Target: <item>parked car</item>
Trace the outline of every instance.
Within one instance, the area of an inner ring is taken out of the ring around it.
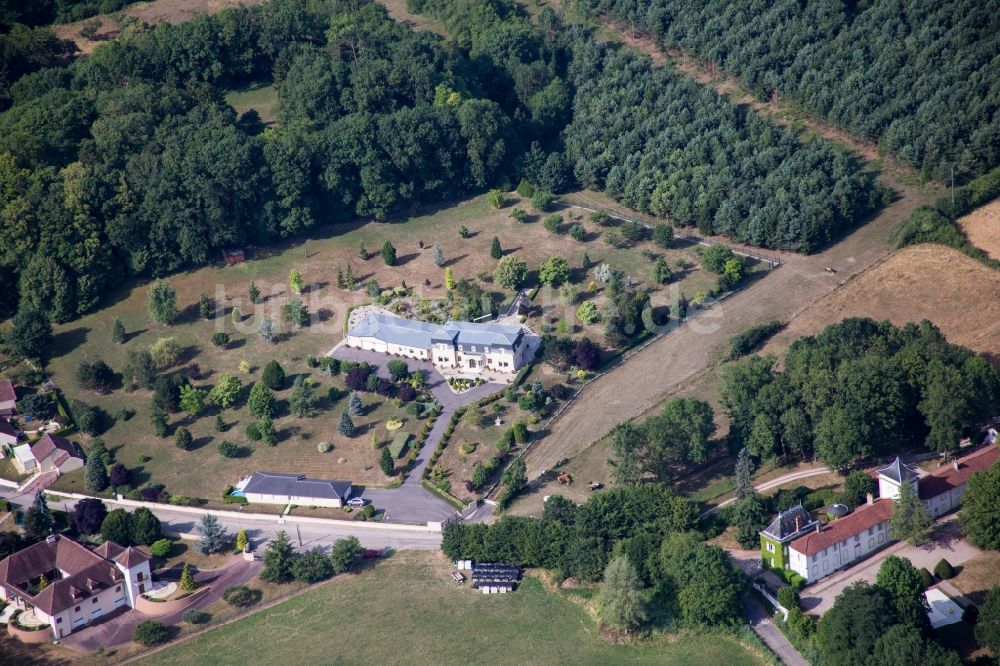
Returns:
[[[348,505],[354,507],[361,507],[365,506],[368,502],[363,498],[359,497],[355,497],[348,500]]]
[[[367,549],[363,551],[362,556],[363,559],[376,559],[380,557],[382,553],[382,550],[372,549]]]

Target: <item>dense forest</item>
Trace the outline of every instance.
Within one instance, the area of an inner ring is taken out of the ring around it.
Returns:
[[[260,7],[233,9],[174,26],[161,25],[102,46],[70,66],[47,68],[24,76],[11,87],[13,106],[0,117],[0,232],[5,240],[0,262],[4,294],[30,295],[31,304],[61,321],[93,307],[103,287],[125,272],[157,275],[210,260],[217,249],[228,244],[261,243],[307,230],[318,222],[342,221],[358,215],[379,217],[414,203],[452,198],[497,181],[519,150],[510,118],[498,104],[483,95],[477,66],[432,35],[414,32],[388,19],[382,7],[348,0],[318,3],[308,12],[293,0],[279,0]],[[278,88],[279,127],[265,129],[253,111],[239,119],[221,98],[226,86],[272,75]]]
[[[934,451],[954,451],[962,437],[979,435],[977,427],[1000,408],[1000,378],[985,360],[967,349],[947,342],[939,330],[928,321],[900,327],[867,319],[848,319],[826,328],[821,334],[798,339],[787,351],[782,372],[776,369],[773,356],[755,356],[722,368],[720,391],[724,408],[731,421],[730,437],[736,449],[745,445],[756,459],[774,456],[807,458],[815,456],[834,469],[844,469],[861,460],[893,456],[907,446],[926,446]]]
[[[522,178],[554,193],[579,185],[602,188],[629,205],[741,241],[808,252],[824,245],[879,204],[884,196],[870,175],[820,141],[801,145],[789,134],[640,58],[599,43],[581,26],[561,26],[555,13],[546,9],[535,24],[510,0],[412,0],[412,7],[440,18],[455,37],[453,42],[392,22],[382,7],[363,0],[274,1],[254,8],[234,8],[177,25],[135,26],[88,56],[67,62],[68,47],[43,29],[20,26],[3,36],[21,45],[3,57],[11,81],[0,130],[0,317],[13,313],[18,300],[63,322],[95,306],[104,287],[128,275],[159,275],[214,260],[220,247],[269,242],[358,216],[381,219],[423,203],[451,200],[491,186],[508,186]],[[224,100],[225,91],[252,81],[274,82],[277,124],[267,127],[253,110],[239,117]],[[31,45],[32,40],[52,39],[44,49]]]
[[[749,244],[810,252],[826,244],[884,202],[885,194],[851,157],[836,154],[825,141],[798,143],[792,133],[774,126],[686,78],[662,68],[654,68],[646,58],[601,44],[575,26],[556,30],[559,18],[548,8],[542,11],[536,28],[508,1],[473,2],[469,0],[408,0],[409,9],[439,18],[473,57],[488,57],[504,66],[515,80],[523,76],[538,47],[551,52],[557,65],[566,60],[566,84],[574,93],[563,113],[573,112],[563,134],[566,163],[580,186],[602,190],[628,206],[685,225],[696,225],[703,233],[724,235]],[[564,86],[554,82],[545,91],[563,96]]]
[[[857,2],[843,0],[755,2],[743,0],[576,0],[576,5],[590,15],[605,15],[659,39],[667,47],[679,47],[740,77],[742,84],[766,97],[776,90],[793,98],[805,108],[870,139],[931,178],[946,179],[953,163],[958,177],[970,177],[1000,164],[1000,3],[996,0],[956,0],[948,3],[931,0],[876,0]]]

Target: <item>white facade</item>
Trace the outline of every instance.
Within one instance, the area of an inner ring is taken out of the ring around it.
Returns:
[[[789,568],[803,577],[810,583],[825,577],[838,570],[850,565],[882,547],[891,541],[889,526],[889,520],[884,520],[865,530],[833,544],[812,555],[807,555],[796,550],[793,544],[789,549]]]
[[[112,587],[99,591],[81,599],[79,603],[50,617],[39,609],[35,609],[36,614],[51,626],[54,638],[58,639],[125,606],[134,607],[138,596],[145,592],[151,582],[151,573],[148,560],[129,569],[116,563],[117,568],[124,574],[120,582]]]
[[[93,551],[76,542],[61,544],[56,541],[46,541],[29,547],[22,557],[29,562],[45,562],[45,555],[28,549],[55,548],[65,547],[76,551],[65,561],[72,561],[73,565],[59,565],[57,555],[55,571],[58,575],[49,570],[31,573],[30,578],[35,581],[39,573],[44,573],[51,579],[47,588],[35,591],[34,596],[23,588],[23,580],[6,580],[0,587],[0,598],[21,610],[32,609],[41,622],[49,625],[54,639],[59,639],[124,607],[135,607],[137,598],[146,591],[151,582],[151,571],[148,557],[133,549],[124,549],[109,541]],[[110,557],[112,548],[119,550],[116,556]],[[17,557],[16,553],[6,558],[5,563]],[[54,536],[48,539],[62,540],[66,537]],[[77,570],[65,570],[62,566],[69,566]]]
[[[489,371],[503,373],[515,373],[526,361],[528,345],[526,330],[520,327],[491,323],[449,322],[440,326],[419,321],[404,319],[388,313],[376,312],[367,315],[349,329],[345,338],[347,346],[377,353],[421,360],[429,360],[438,368],[477,372]]]
[[[379,353],[386,353],[390,355],[423,360],[428,360],[430,351],[431,350],[388,342],[372,337],[362,337],[347,335],[346,340],[348,346]]]
[[[309,497],[290,495],[281,495],[254,493],[244,493],[248,502],[253,503],[277,504],[281,505],[294,504],[300,506],[312,506],[332,508],[339,508],[343,506],[341,500],[332,498]]]

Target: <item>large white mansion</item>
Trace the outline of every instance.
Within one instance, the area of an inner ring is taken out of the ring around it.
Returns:
[[[522,327],[491,323],[478,323],[451,321],[441,325],[406,319],[385,313],[374,312],[369,314],[347,331],[346,344],[351,347],[415,359],[429,360],[437,367],[481,372],[486,370],[504,373],[516,372],[527,360],[526,330]]]

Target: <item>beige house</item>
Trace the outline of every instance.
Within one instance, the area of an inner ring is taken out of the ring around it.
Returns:
[[[64,438],[46,433],[43,437],[33,444],[24,444],[14,447],[12,460],[16,468],[23,474],[45,473],[55,471],[59,475],[71,471],[82,468],[85,461],[84,456],[76,444]]]
[[[53,535],[44,540],[17,552],[0,561],[0,597],[20,609],[32,609],[38,620],[49,625],[54,639],[58,639],[102,618],[123,607],[134,607],[137,597],[145,592],[151,581],[149,557],[137,549],[107,542],[93,550],[65,536]]]
[[[520,327],[499,324],[450,321],[441,326],[402,318],[383,313],[372,313],[365,317],[348,331],[346,342],[348,346],[391,355],[430,361],[441,369],[459,369],[476,372],[491,371],[506,373],[516,372],[527,360],[526,330]]]

